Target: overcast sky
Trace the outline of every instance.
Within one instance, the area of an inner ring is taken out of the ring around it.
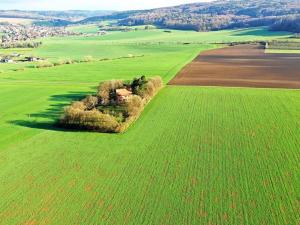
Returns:
[[[32,10],[64,10],[73,9],[104,10],[121,10],[140,9],[144,9],[176,5],[188,3],[198,2],[211,1],[211,0],[153,0],[0,0],[0,9],[9,9]]]

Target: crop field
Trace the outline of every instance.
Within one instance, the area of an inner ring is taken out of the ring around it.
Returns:
[[[236,46],[212,50],[202,53],[182,70],[175,78],[171,80],[170,84],[177,85],[190,85],[213,86],[253,87],[294,88],[300,88],[300,55],[296,54],[266,54],[263,46],[259,45],[240,45]]]
[[[198,44],[206,44],[235,41],[256,40],[264,40],[279,39],[290,36],[290,34],[285,32],[270,32],[262,28],[245,29],[224,31],[212,32],[200,32],[184,31],[172,31],[172,33],[166,33],[158,29],[146,31],[141,30],[130,32],[110,32],[106,35],[102,36],[80,37],[58,38],[50,38],[42,40],[43,44],[41,47],[33,50],[32,54],[52,59],[59,58],[67,58],[80,59],[86,55],[90,55],[96,58],[107,58],[128,56],[128,54],[137,55],[145,54],[155,52],[160,53],[168,51],[168,49],[164,49],[165,46],[173,48],[177,47],[181,48],[185,47],[187,48],[191,46],[187,45],[183,43]],[[256,35],[260,33],[260,37]]]
[[[299,127],[300,91],[182,87],[166,87],[147,108],[138,122],[124,135],[110,135],[89,133],[60,131],[51,127],[51,120],[63,104],[90,90],[89,88],[61,86],[49,87],[30,86],[24,85],[6,85],[0,90],[2,98],[6,99],[10,96],[15,96],[15,101],[1,101],[1,108],[6,110],[0,113],[3,121],[1,131],[9,137],[1,136],[0,167],[1,187],[0,220],[5,224],[143,224],[219,224],[222,220],[222,224],[297,224],[299,220],[299,158],[300,132]]]
[[[33,50],[49,57],[82,57],[89,52],[95,57],[106,57],[110,60],[68,65],[39,69],[27,68],[23,71],[3,70],[0,76],[0,225],[57,225],[76,224],[80,225],[105,224],[170,224],[287,225],[300,223],[300,163],[300,91],[296,89],[272,89],[178,86],[166,86],[147,106],[139,119],[123,134],[108,134],[66,131],[55,127],[54,123],[62,113],[63,107],[93,92],[100,81],[112,79],[129,79],[141,75],[151,76],[160,74],[166,84],[188,63],[201,52],[219,47],[213,44],[154,43],[158,30],[153,30],[154,34],[137,32],[136,43],[130,37],[133,33],[110,34],[112,40],[106,41],[93,37],[85,39],[75,38],[69,42],[63,39],[48,39],[41,48]],[[260,34],[252,34],[248,39],[285,38],[287,34],[269,33],[262,28]],[[220,39],[231,39],[230,34],[241,31],[224,31]],[[112,59],[132,54],[140,57]],[[245,41],[248,37],[242,35],[236,38]],[[185,41],[179,31],[177,39]],[[193,32],[187,39],[194,39]]]

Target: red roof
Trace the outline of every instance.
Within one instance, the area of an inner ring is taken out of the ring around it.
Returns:
[[[127,90],[128,89],[117,89],[116,92],[118,96],[128,96],[132,95],[132,92]]]

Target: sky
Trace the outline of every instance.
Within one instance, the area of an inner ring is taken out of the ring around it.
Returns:
[[[176,5],[197,2],[206,2],[212,0],[150,0],[0,0],[0,9],[8,9],[31,10],[68,10],[73,9],[80,10],[78,9],[87,10],[124,10],[141,9],[145,9]]]

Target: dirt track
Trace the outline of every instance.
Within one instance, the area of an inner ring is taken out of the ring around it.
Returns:
[[[261,46],[253,45],[240,45],[221,49],[211,50],[203,53],[196,58],[181,71],[174,79],[170,81],[169,85],[189,85],[212,86],[246,87],[283,88],[300,88],[300,54],[265,54],[264,50]]]

